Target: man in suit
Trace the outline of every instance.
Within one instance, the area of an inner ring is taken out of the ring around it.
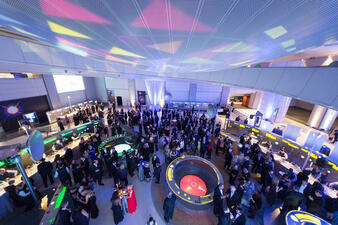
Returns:
[[[121,164],[119,169],[118,170],[118,176],[119,182],[124,182],[124,185],[127,186],[128,186],[127,170],[124,165],[125,164]]]
[[[164,214],[164,218],[167,223],[168,223],[170,219],[172,219],[174,211],[176,199],[176,195],[171,192],[169,192],[168,196],[165,200],[163,206]]]
[[[281,214],[284,215],[289,211],[297,209],[301,203],[304,197],[299,191],[299,186],[295,185],[294,185],[292,189],[287,195],[284,201],[282,209]]]
[[[155,167],[154,168],[154,177],[156,177],[156,183],[158,184],[160,181],[161,168],[160,163],[156,163]]]
[[[224,194],[224,185],[222,184],[218,184],[220,185],[217,185],[214,191],[213,201],[214,203],[214,214],[217,216],[221,215],[221,214],[223,210],[223,200],[224,200],[226,196]]]
[[[152,158],[152,162],[153,168],[155,168],[157,163],[161,163],[160,162],[159,158],[156,154],[155,152]]]
[[[51,162],[46,162],[44,158],[42,158],[40,163],[37,168],[40,175],[43,181],[44,187],[47,188],[48,186],[47,181],[47,177],[48,177],[51,184],[55,183],[54,182],[53,176],[52,174],[53,166]]]
[[[233,214],[234,216],[232,225],[246,225],[246,218],[242,211],[243,210],[239,207],[237,207],[237,208],[234,214]]]
[[[233,185],[232,184],[226,193],[226,197],[227,205],[231,212],[234,213],[237,205],[239,204],[241,199],[240,200],[239,194],[238,194],[235,186]]]
[[[268,192],[273,180],[273,171],[271,171],[273,170],[269,171],[267,175],[266,175],[262,181],[262,185],[261,192],[266,193],[264,192]]]
[[[95,159],[93,164],[91,165],[90,170],[91,177],[92,177],[95,183],[98,181],[98,184],[101,185],[105,185],[102,182],[102,168],[99,164],[98,160],[96,159]]]

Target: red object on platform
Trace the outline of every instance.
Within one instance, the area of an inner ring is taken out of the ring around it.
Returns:
[[[132,187],[132,192],[131,197],[127,199],[128,209],[129,213],[131,213],[131,214],[136,211],[137,205],[136,197],[135,196],[134,187]]]
[[[180,188],[184,191],[192,195],[199,196],[203,196],[206,194],[207,190],[206,184],[205,183],[202,179],[197,176],[193,175],[187,175],[183,177],[180,182]]]

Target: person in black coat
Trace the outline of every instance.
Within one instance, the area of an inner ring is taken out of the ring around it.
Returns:
[[[118,176],[118,167],[116,162],[114,160],[111,166],[111,171],[114,181],[115,186],[119,181]]]
[[[90,171],[89,163],[89,159],[85,157],[82,156],[80,159],[80,164],[83,171],[88,178],[89,175],[89,169]]]
[[[234,185],[236,179],[239,173],[238,169],[238,165],[235,165],[234,168],[231,169],[229,176],[229,183],[230,185]]]
[[[96,184],[97,181],[99,185],[105,185],[102,182],[102,168],[101,168],[97,159],[95,159],[93,164],[91,165],[90,170],[90,171],[91,176]]]
[[[231,225],[230,212],[228,208],[225,209],[227,210],[222,210],[222,212],[220,216],[218,216],[218,224],[216,225]]]
[[[155,152],[152,158],[152,162],[153,168],[155,168],[157,163],[160,163],[160,159],[159,158],[156,154]]]
[[[250,201],[249,216],[250,218],[254,218],[256,212],[261,208],[262,204],[262,200],[261,196],[259,192],[255,192],[251,197]]]
[[[14,180],[10,180],[8,183],[8,186],[4,188],[4,189],[8,195],[9,197],[12,201],[15,207],[20,206],[20,202],[16,191],[16,186],[14,185],[15,181]]]
[[[246,218],[244,214],[242,213],[242,209],[238,207],[236,210],[236,212],[232,215],[234,216],[233,221],[231,225],[246,225]]]
[[[54,182],[53,175],[52,176],[53,166],[51,162],[46,162],[44,158],[43,159],[42,157],[41,162],[37,167],[38,172],[40,175],[43,181],[44,187],[48,187],[47,181],[47,177],[48,177],[51,184],[55,183]]]
[[[84,173],[82,169],[79,164],[75,163],[76,164],[73,164],[72,172],[74,180],[75,183],[77,184],[81,183],[82,180],[84,176]]]
[[[69,184],[70,186],[71,184],[71,178],[69,170],[67,167],[65,167],[63,163],[58,163],[57,166],[58,169],[56,171],[55,177],[59,177],[61,183],[65,186]]]
[[[262,185],[261,192],[263,193],[268,192],[273,180],[273,171],[271,171],[273,170],[269,171],[267,175],[266,175],[262,181]]]
[[[117,174],[118,174],[118,178],[119,182],[124,182],[124,185],[127,186],[128,186],[127,170],[123,164],[121,164]]]
[[[314,193],[308,196],[306,202],[306,207],[307,205],[306,211],[312,214],[317,215],[319,216],[323,207],[324,207],[325,203],[325,199],[324,199],[322,191],[317,189],[317,190],[314,191]]]
[[[144,175],[148,183],[149,182],[150,182],[151,175],[149,163],[146,163],[143,169],[144,171]]]
[[[126,160],[127,164],[128,172],[131,177],[135,176],[134,175],[134,172],[137,166],[137,162],[135,158],[132,154],[127,154]]]
[[[225,198],[226,198],[224,190],[224,185],[222,184],[218,184],[220,185],[217,185],[214,191],[213,201],[214,205],[214,207],[213,211],[216,216],[220,216],[223,211],[223,203]]]
[[[174,211],[176,199],[176,195],[171,192],[169,192],[168,196],[164,201],[163,207],[164,213],[164,218],[167,223],[168,223],[170,219],[172,219]]]
[[[225,154],[225,158],[224,167],[225,169],[229,169],[230,168],[233,157],[232,149],[231,148],[227,150]]]
[[[160,163],[156,163],[155,167],[154,168],[154,176],[156,179],[156,180],[157,185],[160,181],[161,168]]]
[[[60,131],[63,131],[64,130],[64,126],[62,121],[59,117],[57,120],[57,123],[60,129]]]
[[[238,193],[237,192],[236,187],[233,185],[231,185],[229,189],[228,189],[226,193],[226,197],[227,205],[231,212],[234,213],[237,206],[240,202],[241,200]]]
[[[282,209],[281,214],[284,215],[289,211],[297,209],[303,200],[304,196],[299,191],[299,187],[295,185],[294,184],[292,191],[289,192],[285,198],[284,201]]]

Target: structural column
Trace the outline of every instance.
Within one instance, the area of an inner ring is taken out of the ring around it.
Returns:
[[[145,83],[150,102],[152,106],[163,105],[164,103],[165,86],[165,82],[164,81],[150,80],[146,80]]]
[[[262,95],[261,101],[258,105],[258,112],[259,110],[262,114],[263,112],[263,118],[269,121],[279,123],[283,121],[285,116],[287,112],[291,101],[291,97],[283,96],[278,94],[266,92],[265,91]]]
[[[320,125],[322,120],[324,117],[327,110],[327,108],[319,105],[315,105],[312,111],[309,119],[307,123],[308,126],[315,128],[319,128]]]
[[[330,130],[337,116],[338,112],[335,110],[331,109],[327,109],[327,110],[320,124],[319,129],[324,130],[326,132]]]
[[[136,102],[136,91],[135,80],[133,79],[128,79],[128,87],[129,97],[131,105],[131,106],[135,106]]]
[[[220,100],[220,106],[224,107],[226,106],[230,96],[230,87],[228,86],[223,86],[222,88]]]
[[[253,109],[257,109],[261,100],[262,94],[263,93],[258,91],[250,95],[250,100],[248,106],[248,107]]]

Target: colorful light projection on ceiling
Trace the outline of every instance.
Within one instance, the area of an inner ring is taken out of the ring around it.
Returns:
[[[148,72],[166,74],[178,74],[195,71],[214,71],[248,65],[253,62],[260,62],[287,56],[297,51],[320,46],[338,40],[338,22],[336,18],[336,0],[314,1],[309,5],[304,1],[295,5],[295,1],[261,1],[243,0],[239,1],[209,0],[202,1],[182,0],[130,0],[118,1],[110,0],[90,1],[68,0],[0,0],[0,26],[31,38],[41,41],[45,44],[57,47],[81,56],[91,57],[111,64],[112,70],[120,72],[130,69],[144,74]],[[311,7],[311,16],[317,20],[309,20],[308,13]]]
[[[95,23],[110,24],[112,24],[112,22],[105,19],[69,1],[65,0],[40,0],[40,4],[43,11],[46,15],[57,17],[70,19]]]
[[[141,56],[123,49],[116,47],[112,47],[110,51],[111,54],[126,56],[138,58],[140,58],[144,59],[146,57]]]
[[[214,30],[207,25],[201,22],[194,20],[194,18],[188,15],[184,12],[172,5],[168,5],[165,0],[154,0],[147,8],[143,10],[142,14],[132,23],[133,26],[143,28],[157,29],[162,30],[185,31],[190,31],[194,25],[195,28],[194,31],[199,32],[210,32]]]
[[[68,28],[55,23],[50,21],[47,21],[48,24],[51,30],[52,31],[56,33],[65,35],[70,36],[82,38],[88,39],[92,39],[91,38],[85,35],[75,31]]]
[[[184,41],[176,41],[174,42],[161,43],[157,44],[147,45],[147,47],[152,48],[171,54],[175,54],[179,49],[183,42]]]

